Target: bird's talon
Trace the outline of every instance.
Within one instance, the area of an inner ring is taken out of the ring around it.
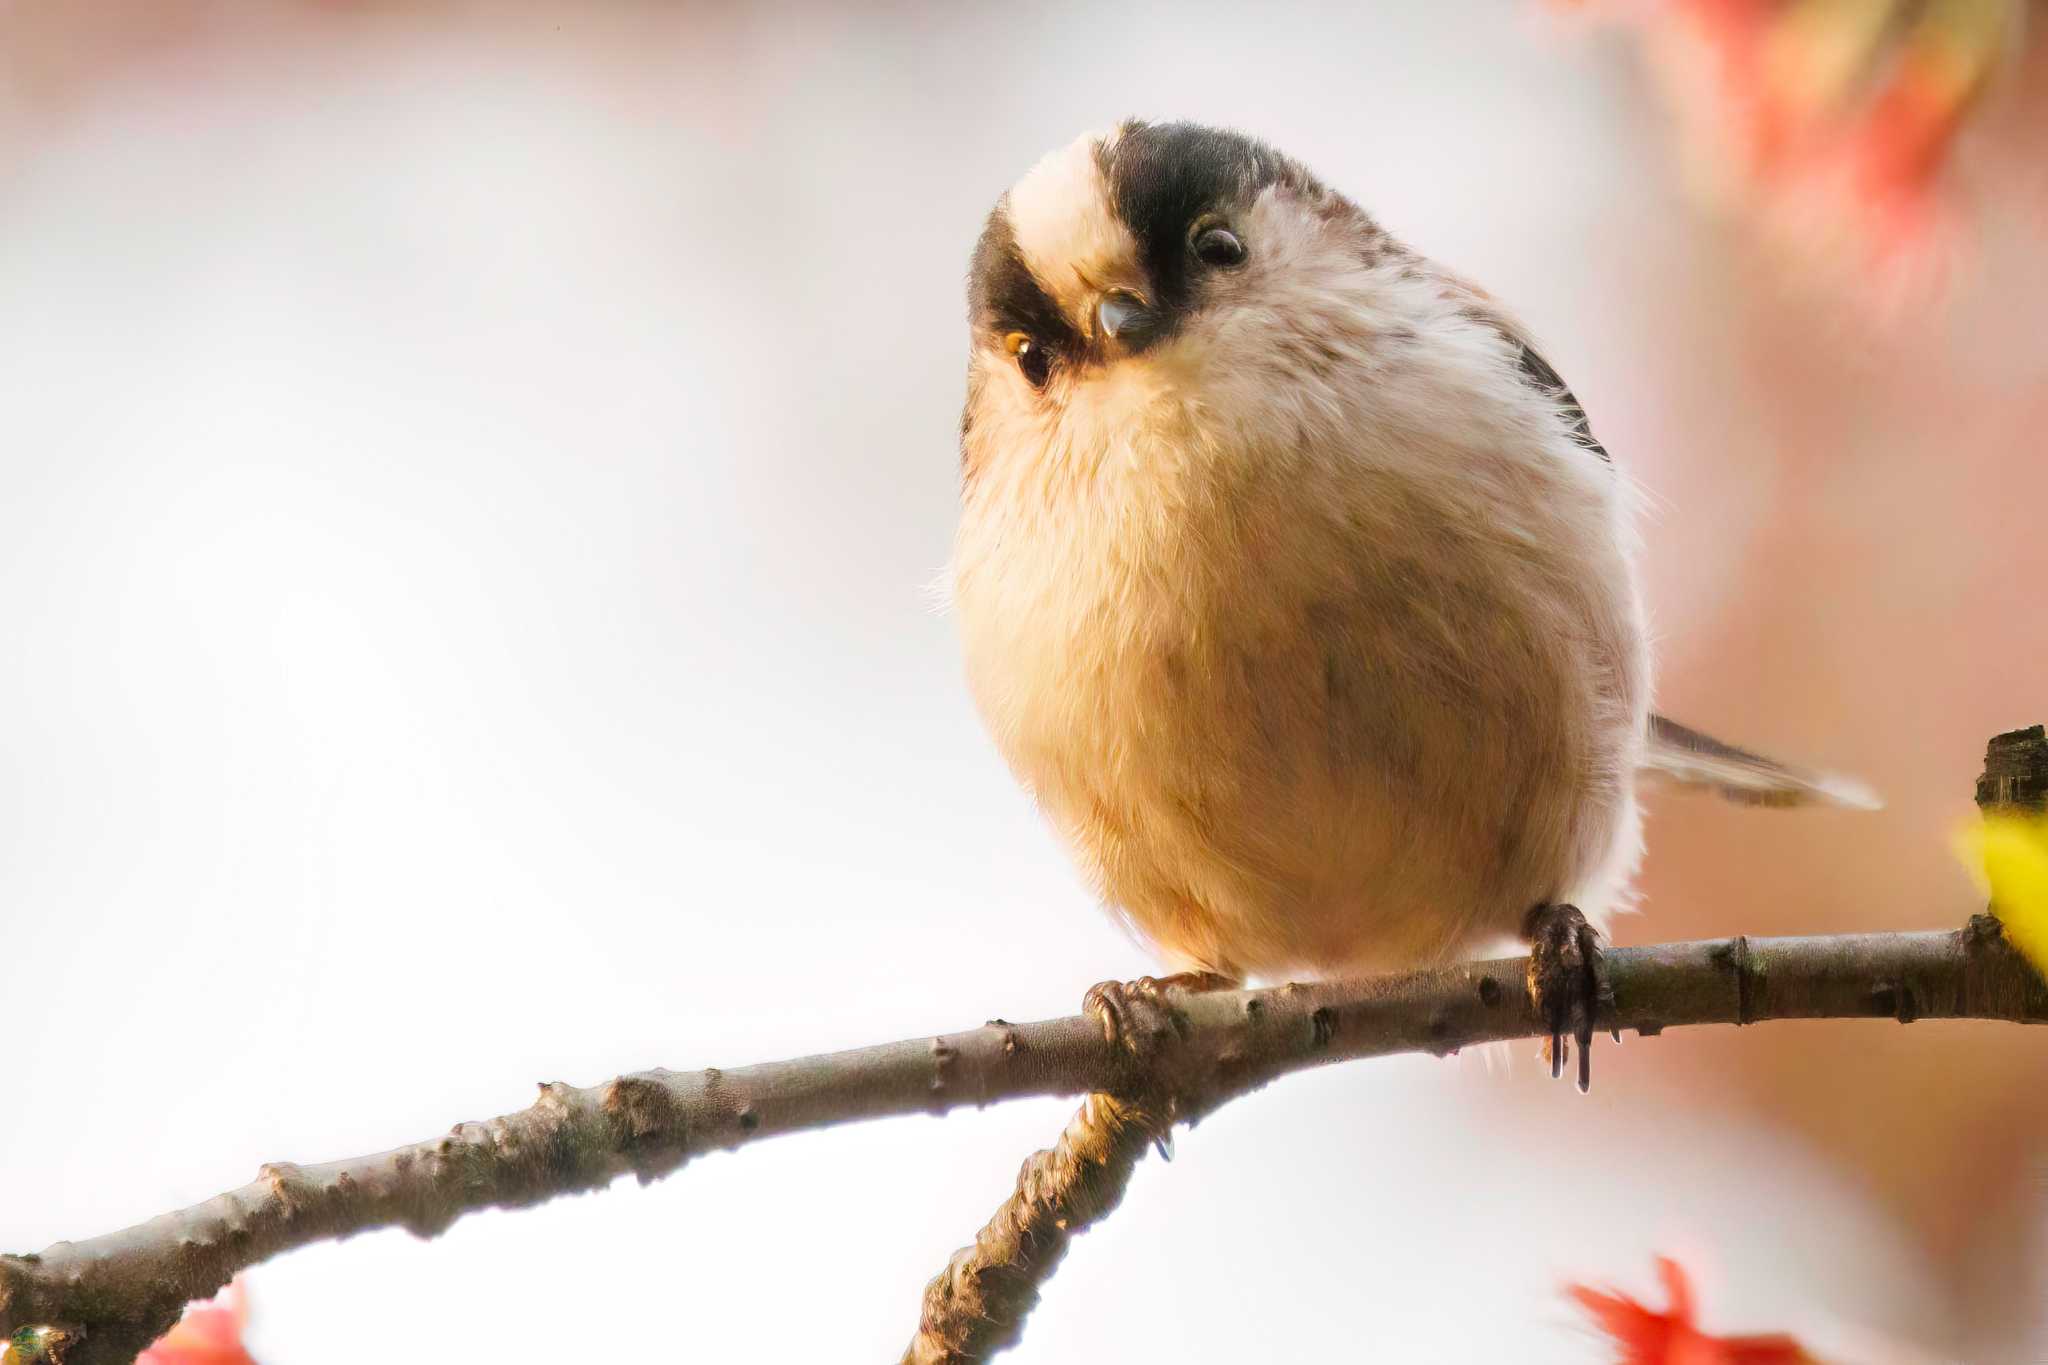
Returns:
[[[1528,985],[1532,1004],[1549,1029],[1552,1079],[1560,1077],[1570,1048],[1566,1038],[1577,1044],[1577,1083],[1582,1093],[1590,1088],[1590,1051],[1596,1018],[1613,1004],[1613,995],[1597,933],[1575,906],[1546,904],[1531,912],[1523,930],[1531,945]]]
[[[1107,1044],[1143,1058],[1155,1052],[1167,1039],[1179,1033],[1178,1010],[1172,998],[1177,994],[1196,994],[1237,987],[1238,981],[1215,972],[1185,972],[1161,978],[1146,976],[1127,982],[1105,981],[1091,987],[1084,998],[1083,1011],[1100,1021]]]

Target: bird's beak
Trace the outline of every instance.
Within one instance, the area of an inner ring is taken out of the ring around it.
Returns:
[[[1116,289],[1104,292],[1097,306],[1097,322],[1100,333],[1110,339],[1123,341],[1128,344],[1140,341],[1156,324],[1156,316],[1139,296],[1127,290]]]

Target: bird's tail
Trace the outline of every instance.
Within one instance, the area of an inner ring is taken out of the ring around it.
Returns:
[[[1882,802],[1868,786],[1854,779],[1800,769],[1725,743],[1659,715],[1650,718],[1642,769],[1683,786],[1710,790],[1726,799],[1743,804],[1776,807],[1827,805],[1868,810],[1880,809]]]

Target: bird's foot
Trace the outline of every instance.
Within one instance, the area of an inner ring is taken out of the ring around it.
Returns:
[[[1158,978],[1146,976],[1128,982],[1106,981],[1089,988],[1082,1009],[1100,1023],[1107,1044],[1130,1057],[1138,1076],[1149,1077],[1164,1097],[1161,1107],[1164,1121],[1153,1143],[1163,1158],[1171,1161],[1173,1152],[1171,1125],[1183,1115],[1181,1099],[1170,1082],[1160,1082],[1159,1063],[1170,1047],[1185,1037],[1186,1019],[1173,997],[1239,988],[1241,981],[1216,973],[1196,970]]]
[[[1577,1084],[1582,1093],[1590,1087],[1590,1046],[1596,1020],[1602,1011],[1613,1006],[1613,994],[1596,931],[1577,908],[1566,903],[1538,906],[1525,920],[1523,932],[1531,947],[1527,981],[1531,1002],[1549,1030],[1549,1053],[1553,1079],[1561,1074],[1569,1035],[1578,1048]]]
[[[1241,982],[1218,973],[1193,970],[1158,978],[1146,976],[1128,982],[1106,981],[1091,987],[1084,999],[1083,1010],[1101,1023],[1106,1043],[1143,1059],[1152,1055],[1171,1036],[1179,1035],[1181,1023],[1172,995],[1191,995],[1238,988]]]

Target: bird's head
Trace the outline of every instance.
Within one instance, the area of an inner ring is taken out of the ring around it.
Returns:
[[[997,202],[974,253],[969,286],[971,352],[962,455],[969,471],[1009,447],[1058,448],[1117,425],[1164,394],[1199,393],[1212,402],[1235,379],[1274,363],[1315,362],[1338,278],[1367,266],[1386,239],[1359,210],[1289,158],[1243,135],[1190,124],[1129,122],[1105,134],[1088,134],[1042,160]]]

